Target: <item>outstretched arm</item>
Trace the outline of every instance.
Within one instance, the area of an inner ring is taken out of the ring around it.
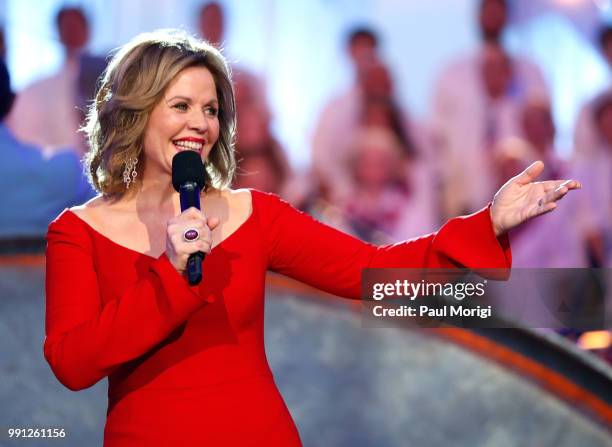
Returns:
[[[476,269],[491,268],[508,269],[511,264],[511,256],[507,237],[503,235],[497,238],[494,233],[488,207],[472,215],[455,218],[446,223],[438,232],[391,245],[376,247],[316,221],[306,214],[296,210],[276,196],[255,192],[253,198],[259,202],[255,205],[260,211],[264,247],[267,252],[268,268],[336,295],[358,299],[360,295],[362,269],[368,268],[446,268],[463,267]]]

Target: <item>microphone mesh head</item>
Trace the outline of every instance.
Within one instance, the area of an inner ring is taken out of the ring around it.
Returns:
[[[200,189],[203,189],[205,184],[205,167],[199,154],[193,151],[185,150],[174,155],[172,162],[172,184],[176,191],[179,191],[181,185],[187,182],[193,182],[197,183]]]

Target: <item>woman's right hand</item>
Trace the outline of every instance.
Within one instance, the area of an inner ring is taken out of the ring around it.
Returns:
[[[211,251],[212,241],[212,230],[219,225],[219,218],[207,218],[201,211],[193,207],[186,210],[169,220],[167,225],[166,240],[166,254],[168,258],[177,271],[181,273],[185,271],[187,262],[190,255],[199,251],[207,254]],[[199,238],[193,241],[188,241],[184,239],[184,233],[190,229],[198,230]]]

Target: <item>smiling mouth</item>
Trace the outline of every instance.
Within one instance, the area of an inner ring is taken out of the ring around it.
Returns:
[[[176,140],[172,142],[176,148],[180,151],[189,150],[194,151],[198,153],[201,153],[205,143],[190,141],[180,140]]]

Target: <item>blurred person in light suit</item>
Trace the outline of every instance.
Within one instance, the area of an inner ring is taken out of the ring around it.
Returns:
[[[463,84],[458,81],[455,89],[437,98],[435,115],[432,125],[434,144],[438,155],[439,165],[438,170],[441,174],[442,217],[458,213],[473,212],[479,203],[495,191],[496,181],[492,164],[495,145],[503,139],[520,134],[519,121],[520,101],[508,94],[516,68],[509,56],[500,45],[492,43],[486,46],[477,73],[478,84]]]
[[[373,29],[360,26],[354,28],[347,33],[345,48],[353,69],[353,83],[348,89],[333,96],[323,107],[315,126],[312,138],[312,166],[322,193],[329,202],[340,204],[350,195],[350,174],[345,170],[353,135],[358,128],[366,96],[373,94],[378,96],[391,94],[392,82],[388,70],[380,60],[379,51],[379,36]]]
[[[86,48],[90,34],[89,22],[84,11],[77,7],[63,7],[56,13],[56,23],[59,39],[64,49],[64,63],[57,73],[47,78],[40,79],[24,89],[18,96],[7,122],[8,126],[19,140],[36,146],[51,153],[67,148],[81,154],[85,151],[85,142],[78,130],[84,119],[85,108],[88,102],[93,96],[97,79],[106,66],[104,58],[88,54]]]
[[[490,149],[500,140],[519,133],[518,114],[519,104],[528,97],[534,96],[549,97],[548,88],[538,67],[530,61],[519,55],[510,55],[503,43],[503,36],[508,20],[510,4],[507,0],[479,0],[477,15],[481,44],[475,53],[457,59],[443,69],[436,82],[433,97],[431,126],[439,160],[444,158],[444,166],[440,167],[443,177],[442,189],[444,217],[474,210],[477,204],[494,190],[492,180],[473,173],[488,172],[487,166]]]

